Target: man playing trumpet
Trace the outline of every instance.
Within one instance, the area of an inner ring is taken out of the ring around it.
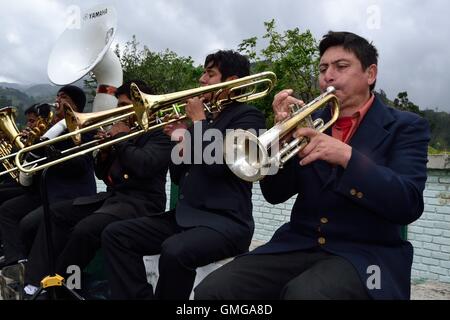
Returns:
[[[280,227],[269,242],[246,255],[237,258],[211,274],[197,287],[195,294],[197,299],[408,299],[410,295],[410,278],[413,248],[410,243],[401,238],[401,227],[419,218],[424,208],[422,192],[425,186],[429,129],[426,121],[415,114],[388,108],[373,92],[377,75],[377,50],[370,42],[350,32],[329,32],[320,43],[319,85],[322,90],[333,85],[341,105],[339,118],[332,128],[324,133],[308,128],[297,129],[293,136],[309,138],[309,144],[295,157],[290,159],[278,173],[261,181],[261,189],[266,200],[273,204],[282,203],[297,194],[289,222]],[[278,121],[289,116],[288,108],[291,103],[303,104],[291,96],[291,89],[277,94],[272,105]],[[331,117],[330,109],[325,109],[316,116],[326,121]]]

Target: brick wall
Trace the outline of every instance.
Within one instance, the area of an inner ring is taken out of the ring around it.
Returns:
[[[265,201],[260,188],[259,183],[254,183],[252,192],[253,214],[255,222],[255,232],[252,240],[262,241],[265,242],[271,239],[272,235],[279,227],[290,219],[290,213],[296,197],[294,196],[283,204],[273,205]]]
[[[413,278],[437,280],[443,282],[450,283],[450,163],[448,155],[429,156],[428,177],[424,194],[424,201],[425,205],[424,212],[420,219],[416,221],[408,227],[408,239],[413,245],[415,250],[412,274]]]

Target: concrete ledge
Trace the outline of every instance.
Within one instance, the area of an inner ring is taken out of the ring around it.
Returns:
[[[153,290],[155,290],[159,275],[158,264],[159,266],[159,259],[160,255],[154,255],[150,256],[144,256],[143,259],[146,270],[147,276],[147,281],[153,286]],[[194,288],[210,273],[227,263],[233,260],[234,256],[226,259],[220,260],[202,267],[197,268],[197,273],[194,284]],[[252,250],[259,246],[263,244],[264,242],[256,240],[253,240],[250,246],[249,250]],[[193,297],[193,292],[192,290],[190,298],[192,301]]]
[[[442,169],[440,170],[450,169],[450,156],[447,154],[440,154],[436,155],[428,155],[428,161],[427,168],[430,169]]]

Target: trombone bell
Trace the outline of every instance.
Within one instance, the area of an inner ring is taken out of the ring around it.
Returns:
[[[275,73],[271,72],[264,72],[221,83],[160,95],[153,95],[142,93],[135,84],[131,84],[131,95],[137,120],[141,128],[147,131],[152,129],[161,125],[158,119],[171,118],[176,115],[179,121],[186,117],[184,110],[187,100],[191,98],[211,93],[213,96],[207,107],[208,111],[215,112],[220,112],[225,105],[234,102],[249,102],[266,96],[273,88],[277,80]]]

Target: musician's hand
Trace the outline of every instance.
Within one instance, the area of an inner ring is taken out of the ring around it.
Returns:
[[[95,139],[99,139],[101,140],[105,139],[110,138],[110,136],[108,132],[105,130],[101,129],[97,131],[94,137]]]
[[[323,160],[331,164],[339,165],[346,169],[352,154],[352,147],[330,136],[310,128],[300,128],[294,133],[294,137],[298,137],[300,136],[309,138],[309,143],[298,154],[301,159],[300,164],[304,166],[318,160]]]
[[[28,127],[24,128],[20,133],[20,134],[22,137],[26,137],[31,133],[32,129]]]
[[[33,132],[31,128],[27,127],[21,131],[19,135],[20,137],[20,141],[24,142],[24,143],[28,141],[30,138]]]
[[[63,97],[61,97],[57,98],[54,115],[52,122],[55,123],[65,118],[66,110],[70,108],[74,111],[77,111],[76,107],[74,107],[68,99],[63,94]]]
[[[130,127],[125,123],[121,121],[116,123],[111,127],[111,128],[108,133],[111,137],[113,137],[118,134],[121,133],[129,133],[130,131]]]
[[[191,119],[193,121],[197,121],[206,119],[206,117],[203,103],[205,98],[203,97],[193,97],[195,98],[188,99],[186,103],[186,113],[187,117]]]
[[[184,134],[187,129],[188,125],[184,121],[180,120],[180,121],[173,122],[164,126],[163,131],[167,136],[171,137],[172,142],[173,141],[181,142],[183,138]]]
[[[292,97],[293,89],[285,89],[275,95],[272,105],[275,117],[275,122],[279,122],[285,119],[290,115],[291,111],[291,105],[296,104],[301,106],[304,105],[304,101]]]

